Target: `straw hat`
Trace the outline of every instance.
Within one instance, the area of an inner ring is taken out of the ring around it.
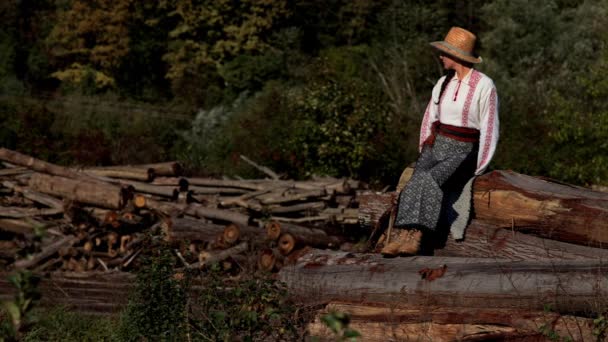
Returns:
[[[442,52],[443,52],[463,61],[475,64],[482,62],[482,58],[473,56],[473,51],[477,37],[469,31],[459,27],[452,27],[443,41],[436,41],[429,44]]]

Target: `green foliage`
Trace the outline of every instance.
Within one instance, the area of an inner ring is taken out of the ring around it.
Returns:
[[[597,340],[599,341],[603,340],[607,337],[608,327],[608,321],[604,315],[599,315],[598,317],[593,320],[593,335],[596,336]]]
[[[71,312],[62,306],[51,310],[37,310],[32,313],[38,318],[36,324],[20,339],[25,342],[43,341],[90,342],[116,340],[114,335],[117,324],[116,319],[105,317],[84,315],[81,313]]]
[[[128,23],[131,18],[130,9],[132,0],[111,1],[105,0],[96,0],[87,2],[74,1],[69,9],[65,11],[59,11],[58,20],[47,40],[57,64],[57,69],[52,76],[66,83],[78,86],[90,82],[95,89],[107,89],[116,86],[113,74],[120,64],[122,58],[129,53],[129,36]]]
[[[9,282],[14,286],[15,290],[14,299],[9,301],[2,301],[2,309],[4,318],[0,323],[0,341],[6,341],[19,340],[23,332],[29,325],[33,323],[32,310],[40,298],[40,295],[37,288],[39,278],[35,276],[29,271],[22,271],[8,276]]]
[[[553,330],[553,329],[550,324],[543,324],[539,329],[540,333],[544,336],[551,341],[560,342],[574,342],[574,340],[569,336],[561,336],[557,331]]]
[[[117,338],[122,341],[138,341],[142,339],[158,341],[165,341],[184,340],[186,322],[186,297],[187,291],[186,282],[174,279],[174,260],[168,247],[156,246],[155,254],[146,260],[144,267],[138,272],[136,287],[129,300],[129,304],[122,315]]]
[[[345,313],[341,312],[337,312],[333,311],[326,314],[321,317],[321,321],[334,333],[337,341],[357,341],[357,337],[361,337],[361,334],[357,331],[349,327],[350,321],[349,315]]]
[[[192,327],[193,338],[208,341],[261,341],[298,340],[294,317],[296,309],[292,304],[287,301],[287,295],[284,285],[274,280],[256,277],[233,281],[226,281],[217,270],[212,270],[205,278],[204,288],[197,303],[193,307],[193,317],[198,318],[198,323]]]
[[[0,5],[0,92],[14,96],[43,94],[38,104],[2,99],[3,126],[0,143],[17,147],[23,151],[53,162],[99,164],[160,160],[180,156],[198,169],[214,173],[229,170],[245,175],[252,170],[239,164],[238,154],[243,154],[286,175],[303,177],[317,172],[394,184],[401,170],[417,156],[418,127],[432,87],[443,71],[428,42],[442,39],[450,26],[459,25],[479,34],[478,50],[485,60],[478,67],[496,82],[500,101],[501,139],[492,167],[545,176],[579,184],[606,183],[606,105],[606,34],[608,3],[601,0],[570,0],[530,1],[382,0],[222,1],[165,0],[157,2],[95,0],[27,1],[7,0]],[[54,99],[58,91],[88,95],[99,108],[87,108]],[[137,101],[137,110],[121,107],[134,99],[156,103],[153,116],[140,114],[150,108]],[[196,126],[215,126],[212,140],[200,141]],[[199,115],[188,129],[171,118],[176,111],[188,122],[198,111],[213,114]],[[88,144],[88,133],[101,144]],[[190,131],[178,138],[177,129]],[[104,101],[116,102],[122,106],[110,106]]]
[[[388,123],[386,119],[386,109],[373,98],[373,94],[363,84],[354,81],[348,84],[331,82],[311,83],[300,93],[293,96],[293,125],[292,134],[288,142],[288,146],[304,164],[303,170],[309,175],[314,173],[318,174],[355,176],[364,168],[366,163],[374,154],[374,138],[383,131]]]

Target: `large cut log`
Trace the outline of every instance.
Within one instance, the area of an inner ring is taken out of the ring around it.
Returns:
[[[385,258],[378,255],[312,250],[299,258],[296,264],[280,269],[279,279],[285,282],[292,294],[304,301],[324,301],[375,302],[399,304],[434,305],[449,307],[461,307],[482,308],[486,307],[537,310],[550,306],[563,313],[585,311],[608,304],[608,265],[601,261],[508,261],[491,259],[431,257]]]
[[[30,187],[36,191],[60,197],[82,203],[110,209],[119,209],[123,208],[127,201],[126,195],[121,188],[110,184],[105,184],[97,182],[89,182],[78,179],[74,179],[52,176],[38,173],[31,176],[29,183]]]
[[[578,245],[542,238],[508,229],[497,227],[493,225],[473,220],[467,228],[465,240],[455,241],[450,235],[445,245],[434,250],[434,255],[439,256],[490,258],[517,260],[570,260],[595,259],[608,260],[608,249],[590,247]]]
[[[596,247],[608,248],[608,194],[580,187],[562,184],[509,171],[495,171],[476,178],[474,185],[474,217],[479,221],[497,226],[561,241]],[[386,217],[395,193],[366,193],[358,195],[359,207],[359,221],[362,226],[373,229]]]
[[[374,303],[358,304],[357,303],[329,303],[308,326],[309,333],[313,336],[329,340],[336,337],[321,320],[320,316],[338,312],[349,316],[349,328],[359,332],[361,341],[379,342],[392,341],[432,341],[436,342],[461,341],[545,341],[544,336],[556,336],[562,341],[596,341],[593,319],[571,316],[563,316],[559,314],[545,311],[531,311],[511,309],[473,308],[462,307],[446,308],[429,306],[425,307],[407,305],[397,306],[390,306]]]

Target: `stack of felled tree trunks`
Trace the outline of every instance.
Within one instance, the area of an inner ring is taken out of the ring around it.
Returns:
[[[159,241],[170,246],[177,260],[176,273],[189,269],[205,269],[214,264],[229,273],[261,270],[286,283],[292,297],[308,308],[321,308],[318,318],[309,324],[310,334],[335,340],[335,336],[321,320],[321,315],[334,311],[350,314],[350,327],[362,333],[364,341],[480,341],[484,340],[541,341],[549,337],[594,342],[608,324],[592,320],[608,309],[608,194],[506,171],[494,171],[477,178],[473,188],[473,218],[462,241],[456,241],[446,232],[444,239],[437,239],[433,255],[387,258],[377,253],[376,240],[387,227],[395,192],[373,192],[354,180],[328,178],[299,181],[281,179],[270,170],[248,161],[268,176],[263,179],[246,180],[181,177],[179,163],[91,168],[64,168],[10,150],[0,149],[0,234],[0,262],[5,272],[0,278],[0,299],[8,299],[13,294],[4,274],[25,269],[44,275],[40,286],[44,304],[62,304],[87,313],[115,313],[127,303],[127,295],[134,284],[134,274]]]
[[[224,269],[276,271],[296,252],[307,246],[336,249],[351,239],[343,228],[358,225],[357,209],[353,207],[354,195],[361,184],[351,180],[327,178],[301,182],[280,179],[269,170],[270,178],[251,180],[235,180],[188,177],[180,177],[180,164],[173,162],[145,165],[85,168],[66,168],[6,149],[0,149],[0,159],[5,167],[0,170],[0,265],[7,272],[27,269],[44,275],[41,286],[43,299],[58,304],[65,304],[87,312],[113,312],[126,304],[126,297],[117,294],[127,293],[133,284],[133,275],[158,240],[169,245],[180,263],[176,269],[204,269],[213,264],[218,264]],[[7,298],[11,291],[5,275],[1,277],[0,289],[3,298]]]
[[[302,302],[327,303],[322,313],[335,311],[350,314],[350,327],[360,332],[367,341],[554,341],[602,341],[606,339],[605,313],[608,308],[608,224],[608,194],[506,171],[495,171],[475,179],[473,197],[474,217],[461,242],[450,237],[435,242],[434,256],[384,258],[376,253],[357,254],[339,251],[312,250],[302,255],[296,264],[282,269],[278,275]],[[386,225],[395,193],[377,193],[366,191],[357,196],[362,227],[374,232]],[[308,327],[311,332],[319,336],[332,336],[332,332],[318,318]]]

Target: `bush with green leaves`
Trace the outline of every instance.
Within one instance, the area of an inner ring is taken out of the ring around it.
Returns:
[[[192,338],[196,340],[213,341],[290,341],[300,340],[297,329],[299,323],[296,316],[296,307],[288,301],[286,289],[282,283],[268,278],[253,276],[237,280],[228,280],[221,274],[217,268],[213,268],[203,279],[203,289],[198,299],[193,301],[192,307],[192,317],[196,319],[196,323],[191,328]]]
[[[23,333],[34,321],[32,314],[32,310],[40,298],[40,294],[37,287],[40,278],[29,271],[22,271],[9,275],[8,279],[15,289],[15,294],[12,300],[3,301],[1,306],[2,310],[0,314],[0,341],[8,341],[19,340]]]
[[[187,324],[186,308],[187,290],[186,282],[174,278],[174,269],[175,261],[169,249],[164,246],[154,246],[154,254],[146,259],[145,264],[138,273],[136,287],[131,295],[128,305],[121,317],[120,325],[117,336],[120,341],[138,341],[142,340],[167,341],[184,340]]]

